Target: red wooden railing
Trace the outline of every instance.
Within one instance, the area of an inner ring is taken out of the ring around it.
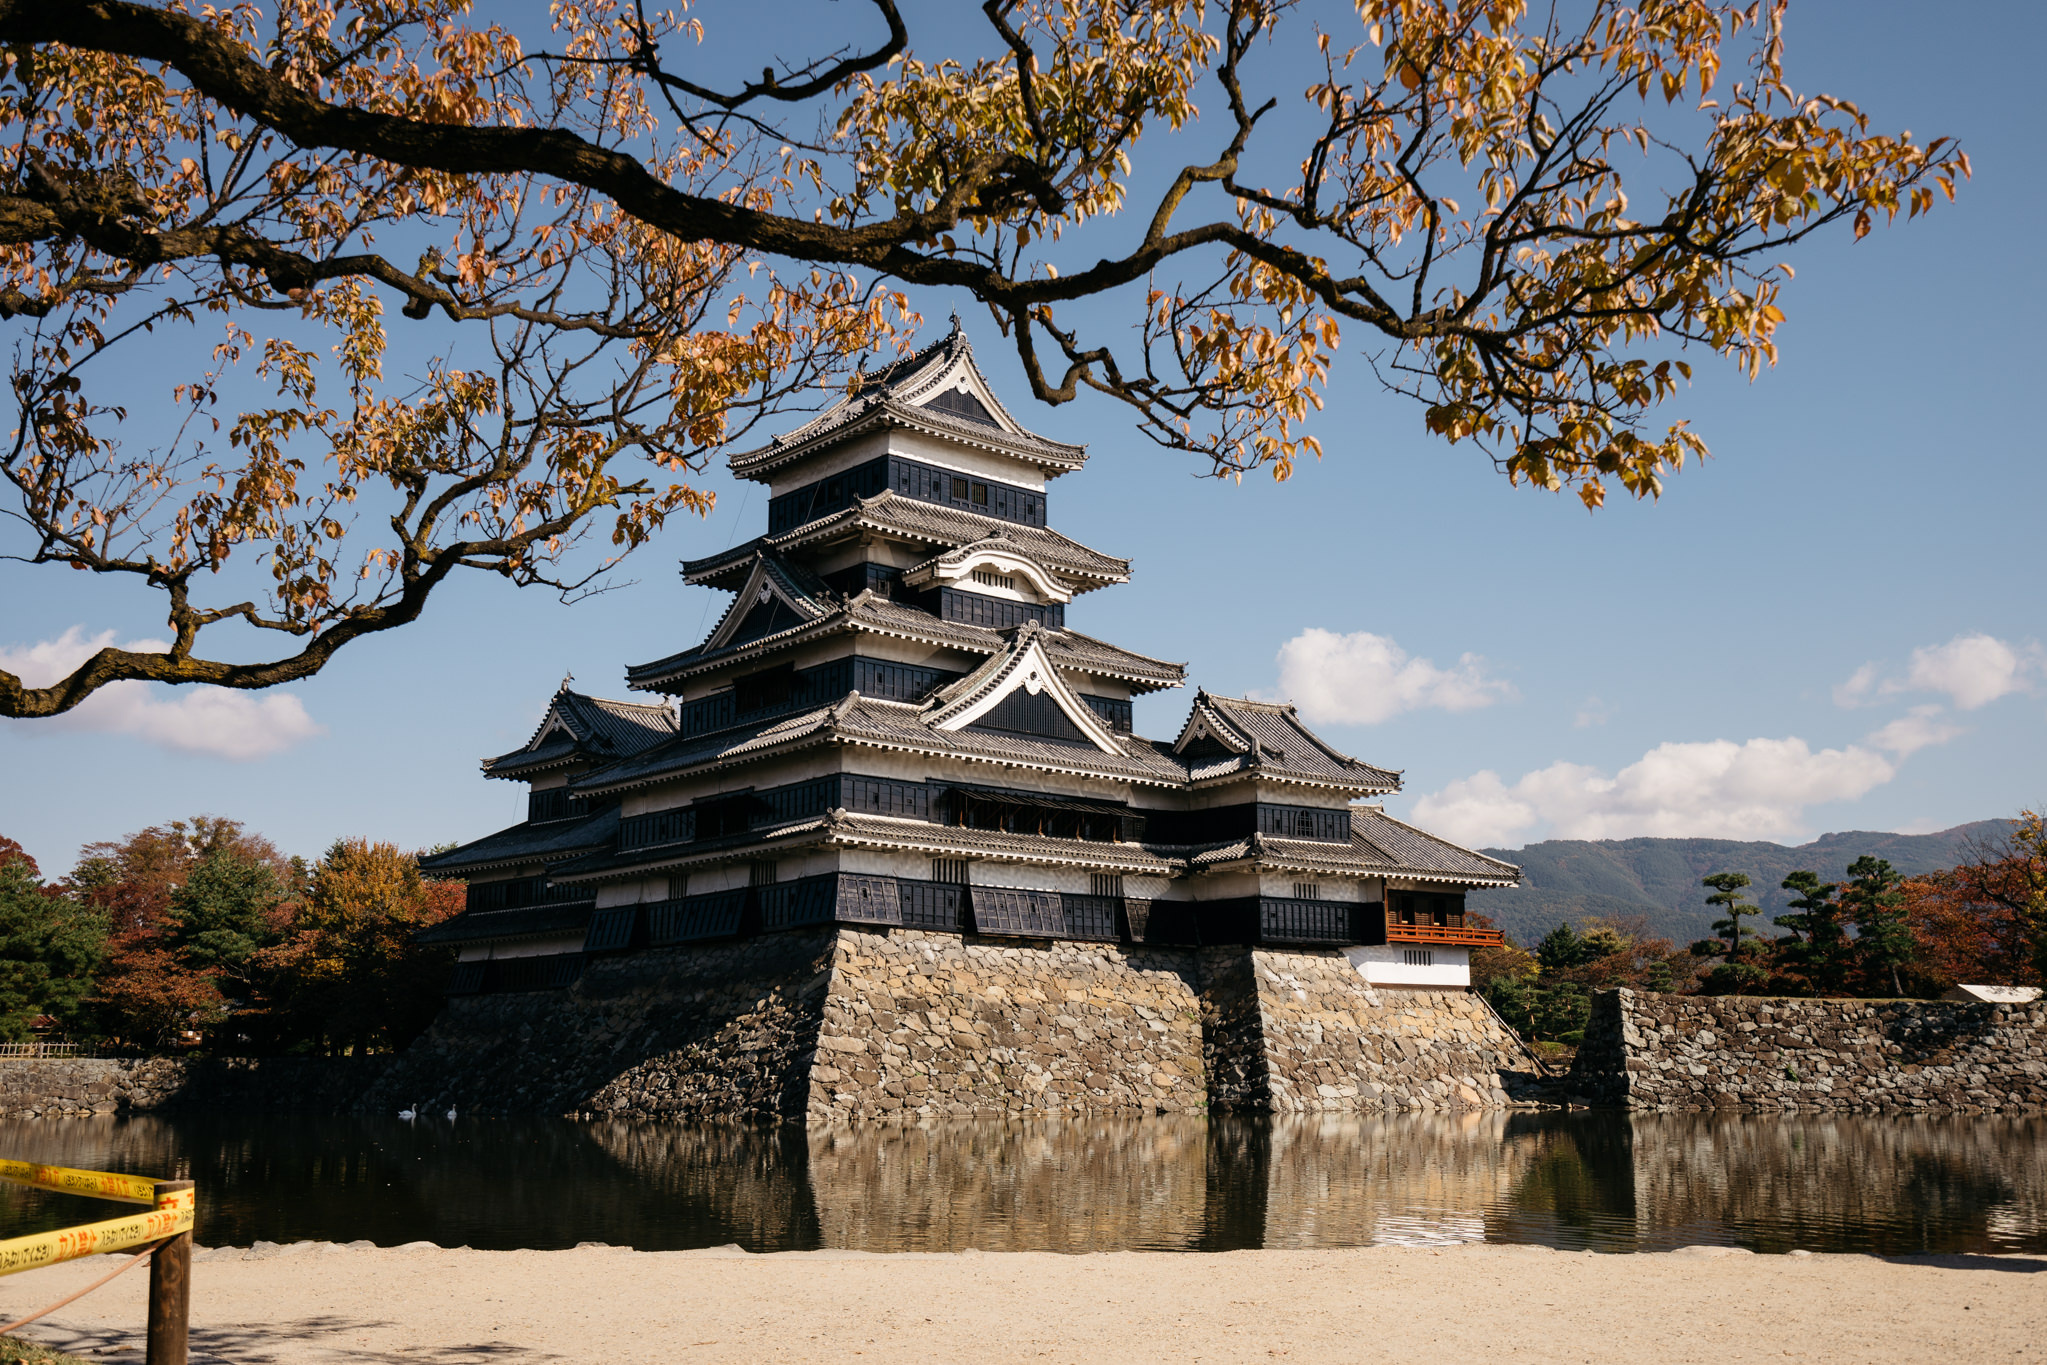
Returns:
[[[1426,924],[1396,924],[1387,925],[1387,942],[1392,943],[1408,943],[1468,946],[1490,946],[1502,943],[1504,938],[1503,931],[1497,930]]]

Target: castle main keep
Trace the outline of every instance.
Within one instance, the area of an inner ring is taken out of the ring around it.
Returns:
[[[1291,707],[1196,692],[1177,737],[1155,741],[1133,733],[1132,698],[1185,683],[1182,665],[1136,654],[1069,626],[1085,594],[1129,581],[1130,564],[1051,529],[1048,484],[1083,467],[1086,450],[1031,434],[996,399],[957,325],[940,343],[870,374],[815,420],[730,463],[770,489],[766,535],[682,567],[686,580],[734,594],[708,638],[626,671],[636,703],[559,690],[527,745],[483,763],[486,777],[528,784],[527,820],[426,862],[430,871],[469,879],[468,910],[428,934],[459,949],[447,1009],[393,1083],[436,1086],[476,1107],[683,1116],[752,1112],[789,1117],[1094,1109],[1431,1107],[1496,1104],[1519,1048],[1467,988],[1469,950],[1499,936],[1466,923],[1466,894],[1516,882],[1517,869],[1393,819],[1371,800],[1400,789],[1400,774],[1340,753],[1307,730]]]

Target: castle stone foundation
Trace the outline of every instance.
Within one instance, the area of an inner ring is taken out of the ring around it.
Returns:
[[[560,990],[456,998],[364,1103],[371,1110],[415,1101],[473,1112],[579,1114],[658,1119],[753,1117],[818,1122],[896,1116],[927,1118],[1196,1111],[1352,1111],[1495,1108],[1509,1104],[1501,1073],[1533,1070],[1514,1037],[1474,998],[1462,993],[1371,989],[1337,950],[1285,952],[1245,947],[1191,948],[983,938],[905,929],[841,926],[757,937],[734,944],[655,950],[593,960],[576,983]]]

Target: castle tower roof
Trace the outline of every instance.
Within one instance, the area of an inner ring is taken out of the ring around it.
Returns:
[[[1004,407],[974,360],[971,345],[955,316],[951,332],[939,342],[878,369],[856,375],[847,393],[810,421],[758,448],[729,456],[730,468],[737,477],[762,481],[815,453],[872,431],[894,427],[908,429],[1025,462],[1049,478],[1079,469],[1086,461],[1086,447],[1054,441],[1027,430]]]

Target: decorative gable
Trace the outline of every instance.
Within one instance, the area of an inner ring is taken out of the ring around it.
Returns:
[[[1070,689],[1047,657],[1036,624],[1027,624],[1018,630],[1007,653],[991,658],[983,667],[939,694],[925,720],[934,728],[945,732],[972,729],[1033,736],[1059,742],[1089,745],[1109,754],[1122,755],[1123,751],[1097,714]]]
[[[910,588],[944,585],[1022,598],[1063,605],[1072,601],[1073,590],[1012,539],[998,533],[927,560],[903,572],[902,582]]]
[[[827,609],[804,592],[764,554],[757,554],[753,567],[730,608],[698,652],[706,654],[765,637],[816,620],[827,614]]]

